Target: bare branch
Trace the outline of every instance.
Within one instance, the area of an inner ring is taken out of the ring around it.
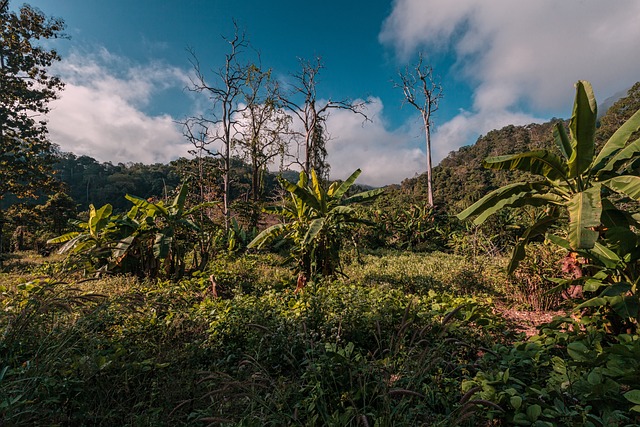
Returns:
[[[319,73],[324,67],[319,56],[312,61],[299,58],[301,71],[292,75],[294,81],[287,94],[281,94],[279,100],[286,109],[299,120],[303,128],[297,135],[299,146],[302,150],[305,159],[297,158],[294,163],[300,164],[307,173],[314,168],[320,177],[328,178],[329,165],[326,161],[326,150],[325,146],[328,139],[328,134],[326,123],[331,110],[337,109],[350,111],[362,116],[366,122],[370,120],[365,113],[366,101],[356,102],[347,99],[336,101],[330,99],[320,105],[316,91],[318,82],[317,78]]]
[[[411,68],[407,66],[404,70],[398,73],[399,80],[394,81],[394,87],[398,88],[403,91],[404,98],[404,102],[412,106],[420,112],[425,132],[426,143],[427,165],[428,201],[429,205],[433,206],[432,172],[431,155],[431,132],[432,116],[438,109],[439,105],[439,101],[443,96],[443,89],[441,85],[433,75],[433,68],[429,65],[424,63],[423,55],[419,54],[418,62]]]

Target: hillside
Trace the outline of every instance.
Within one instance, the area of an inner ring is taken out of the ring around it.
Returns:
[[[449,154],[434,170],[434,197],[436,205],[441,206],[451,212],[458,212],[491,190],[518,179],[522,172],[515,171],[496,171],[484,169],[481,162],[485,157],[518,153],[538,149],[546,149],[554,151],[559,154],[553,140],[553,126],[560,119],[554,118],[546,123],[521,126],[510,125],[498,130],[494,130],[479,138],[474,145],[463,147]],[[625,96],[613,104],[601,118],[596,137],[599,142],[609,138],[618,127],[640,108],[640,82],[634,85]],[[404,180],[397,191],[426,197],[426,173],[414,178]]]

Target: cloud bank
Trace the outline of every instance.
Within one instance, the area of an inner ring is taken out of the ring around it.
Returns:
[[[165,163],[182,156],[189,157],[188,150],[193,147],[184,137],[175,117],[168,114],[151,115],[147,112],[157,101],[155,97],[168,90],[182,89],[189,84],[189,77],[183,70],[162,64],[140,64],[130,62],[103,49],[89,54],[73,53],[56,66],[55,71],[67,84],[59,99],[53,102],[49,118],[50,139],[59,145],[63,151],[70,151],[77,155],[88,155],[100,161],[120,162]],[[331,114],[327,124],[332,138],[329,142],[329,157],[332,179],[345,179],[357,168],[364,170],[358,182],[372,185],[383,185],[400,181],[424,170],[424,151],[415,148],[416,136],[420,136],[420,128],[390,131],[385,124],[383,104],[379,98],[371,98],[367,114],[375,121],[363,123],[362,117],[346,111],[337,110]],[[203,111],[202,98],[190,99],[192,111]]]
[[[522,124],[549,119],[553,115],[567,116],[573,96],[573,84],[580,79],[591,81],[600,100],[630,86],[640,78],[640,56],[634,54],[640,41],[640,2],[629,0],[606,2],[596,0],[570,1],[541,0],[533,1],[494,0],[489,2],[480,0],[395,0],[391,13],[385,21],[379,36],[381,42],[392,47],[401,60],[407,61],[418,51],[452,53],[455,57],[454,70],[461,75],[460,79],[474,90],[472,107],[440,126],[434,136],[434,145],[452,150],[469,143],[470,138],[507,124]],[[442,151],[433,159],[442,159]]]
[[[188,80],[186,75],[182,70],[161,64],[133,64],[102,49],[96,53],[88,54],[72,53],[53,69],[67,83],[58,100],[51,103],[52,109],[48,117],[51,140],[59,145],[63,151],[69,151],[79,155],[88,155],[100,161],[110,161],[116,163],[139,162],[146,163],[167,162],[181,156],[188,156],[187,151],[190,147],[182,135],[180,128],[169,114],[150,115],[144,111],[158,94],[172,88],[183,88]]]

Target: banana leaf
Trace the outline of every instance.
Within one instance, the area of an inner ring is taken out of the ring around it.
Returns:
[[[576,93],[570,125],[572,154],[568,161],[568,177],[573,178],[577,177],[587,170],[591,166],[595,152],[595,135],[597,115],[597,105],[590,82],[584,81],[578,81],[576,85]]]

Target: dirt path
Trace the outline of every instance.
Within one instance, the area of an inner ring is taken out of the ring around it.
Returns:
[[[500,315],[509,321],[518,332],[524,332],[528,338],[529,337],[536,334],[540,325],[550,322],[555,316],[563,316],[567,314],[566,311],[534,311],[518,310],[504,306],[496,305],[495,310],[496,314]]]

